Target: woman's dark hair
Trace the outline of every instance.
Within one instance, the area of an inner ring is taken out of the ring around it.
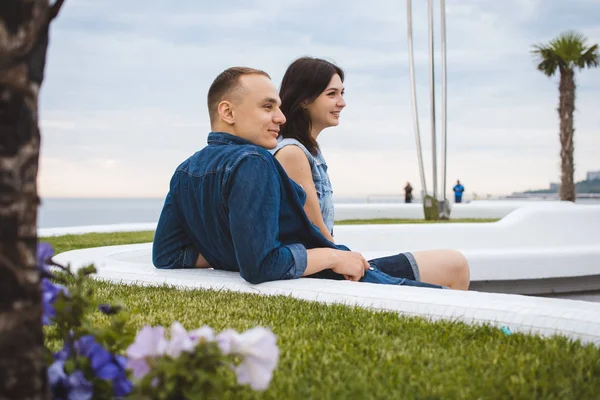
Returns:
[[[281,109],[286,118],[286,123],[281,127],[280,135],[286,138],[294,138],[304,145],[315,156],[318,152],[318,144],[311,134],[311,120],[303,106],[311,103],[326,89],[332,77],[337,73],[344,82],[344,73],[342,69],[332,63],[322,59],[307,57],[303,57],[294,61],[288,68],[282,80],[279,95],[282,102]]]

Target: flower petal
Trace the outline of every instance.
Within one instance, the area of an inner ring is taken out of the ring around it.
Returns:
[[[124,373],[122,369],[117,365],[110,362],[103,365],[99,369],[94,369],[96,376],[102,379],[110,380],[114,379],[118,377]]]
[[[196,345],[203,339],[206,341],[215,341],[214,329],[206,325],[202,327],[192,331],[188,332],[190,338],[193,344]]]
[[[67,376],[64,370],[64,361],[57,360],[51,364],[47,371],[48,375],[48,381],[51,387],[54,387],[62,383],[67,377]]]
[[[236,347],[238,346],[237,343],[239,340],[240,334],[232,329],[228,329],[221,332],[216,336],[217,343],[223,354],[227,355],[233,352]]]
[[[236,341],[232,341],[231,352],[243,356],[243,360],[236,369],[239,384],[250,384],[253,389],[258,390],[262,390],[266,389],[273,376],[273,371],[276,367],[279,356],[279,349],[276,344],[276,337],[270,330],[260,327],[256,327],[240,334]]]
[[[131,344],[126,351],[126,355],[131,358],[143,358],[147,356],[159,356],[164,354],[167,344],[167,342],[164,336],[166,330],[161,326],[153,327],[145,326],[137,333],[134,343]]]
[[[135,379],[141,379],[150,371],[150,367],[147,362],[143,357],[138,359],[128,359],[127,364],[127,369],[132,371],[132,374]]]
[[[133,386],[132,382],[128,380],[125,376],[113,380],[113,392],[116,397],[123,397],[127,395],[133,390]]]
[[[178,322],[174,322],[171,328],[171,339],[168,344],[166,349],[166,353],[172,357],[177,358],[183,352],[191,352],[194,348],[194,344],[191,339],[190,336],[183,326]]]
[[[235,370],[237,378],[239,384],[249,384],[253,390],[263,390],[267,389],[272,378],[273,374],[273,369],[268,366],[257,363],[253,360],[245,359]]]
[[[41,271],[48,272],[48,262],[52,257],[54,255],[54,251],[52,247],[49,243],[45,242],[39,242],[37,245],[37,266]]]
[[[70,375],[68,379],[70,390],[68,396],[68,400],[88,400],[92,399],[93,393],[93,387],[91,383],[85,379],[82,371],[76,371]]]

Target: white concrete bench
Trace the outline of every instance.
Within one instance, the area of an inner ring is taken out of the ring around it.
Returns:
[[[257,285],[248,284],[236,273],[211,270],[190,269],[186,270],[158,270],[151,265],[151,243],[145,244],[107,247],[70,251],[54,257],[57,262],[71,264],[76,267],[95,262],[99,270],[98,277],[112,281],[147,285],[170,284],[185,288],[223,289],[267,295],[281,294],[308,300],[330,303],[337,302],[435,319],[453,319],[471,323],[489,323],[506,326],[513,331],[538,333],[544,335],[561,334],[587,342],[600,343],[600,303],[479,292],[475,291],[464,292],[392,286],[303,278],[298,280],[273,282]],[[364,253],[368,257],[387,255],[400,251],[439,248],[457,248],[465,253],[471,266],[473,281],[544,279],[600,275],[600,206],[530,208],[518,210],[500,222],[484,224],[397,225],[367,225],[341,226],[336,229],[336,240]]]
[[[479,324],[489,323],[499,327],[506,326],[512,331],[548,335],[560,334],[589,343],[600,344],[600,303],[500,294],[494,294],[471,291],[467,292],[370,284],[345,281],[334,281],[306,278],[253,285],[246,282],[236,273],[204,269],[160,270],[153,267],[150,262],[151,244],[104,247],[66,252],[55,257],[56,261],[64,264],[69,263],[75,267],[94,262],[99,271],[96,277],[114,282],[143,285],[154,285],[169,284],[185,289],[199,288],[204,289],[228,290],[266,295],[284,295],[302,299],[327,303],[340,303],[373,309],[394,311],[403,315],[420,316],[433,320],[447,319]]]
[[[538,285],[547,285],[549,279],[556,279],[551,287],[544,288],[547,292],[572,290],[573,282],[562,288],[560,278],[580,278],[577,284],[583,285],[595,283],[588,290],[600,289],[600,206],[576,205],[569,206],[550,204],[544,207],[520,208],[499,221],[492,223],[471,223],[400,225],[376,225],[336,226],[335,231],[335,240],[363,253],[368,258],[375,258],[399,252],[438,249],[457,249],[467,256],[471,270],[471,279],[477,288],[483,287],[476,282],[498,283],[492,291],[524,293],[542,293],[532,287],[513,292],[509,288],[501,289],[502,285],[519,280],[546,280]]]

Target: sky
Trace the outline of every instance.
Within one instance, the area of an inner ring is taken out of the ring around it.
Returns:
[[[45,77],[40,96],[40,123],[42,138],[38,192],[44,197],[164,197],[174,169],[185,159],[205,146],[210,129],[205,98],[212,79],[229,66],[246,66],[267,70],[278,88],[287,65],[302,55],[330,59],[345,70],[346,105],[338,126],[323,131],[318,139],[328,164],[335,197],[400,194],[406,181],[421,191],[410,90],[406,1],[318,0],[232,0],[225,2],[202,0],[67,0],[52,28]],[[447,73],[447,193],[458,178],[464,184],[468,197],[473,193],[499,195],[535,188],[545,188],[560,178],[558,122],[558,77],[549,78],[538,71],[530,51],[533,44],[545,43],[566,30],[574,29],[589,37],[589,43],[600,43],[600,0],[446,0]],[[575,152],[576,180],[583,180],[587,171],[600,169],[600,68],[576,73]],[[428,192],[432,191],[432,169],[427,1],[413,1],[413,37],[419,122]],[[442,189],[440,7],[437,0],[434,9],[438,188]]]

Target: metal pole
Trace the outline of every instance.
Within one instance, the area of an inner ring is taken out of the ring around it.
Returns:
[[[412,0],[407,0],[407,15],[408,37],[409,61],[409,65],[411,88],[413,123],[415,131],[415,139],[416,143],[421,183],[421,190],[423,194],[427,193],[425,176],[422,153],[418,116],[416,92],[415,82],[414,67],[413,45],[412,24]]]
[[[443,168],[442,183],[442,191],[443,199],[446,200],[447,168],[447,89],[446,55],[446,45],[445,4],[445,0],[440,0],[441,14],[441,32],[442,42],[441,46],[442,62],[442,128],[441,132],[442,138],[442,164]]]
[[[428,0],[429,31],[429,53],[430,75],[430,96],[431,118],[432,155],[433,165],[433,173],[432,177],[433,181],[433,197],[437,200],[437,161],[436,138],[435,113],[435,89],[434,66],[434,46],[433,35],[434,31],[433,24],[433,0]]]

